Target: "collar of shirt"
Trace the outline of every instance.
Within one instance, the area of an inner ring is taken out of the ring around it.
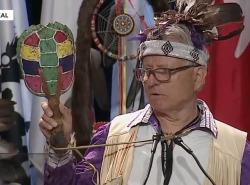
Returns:
[[[190,128],[192,130],[200,130],[204,131],[209,132],[215,137],[217,137],[218,132],[216,124],[212,114],[209,109],[207,105],[204,101],[200,100],[198,100],[198,105],[201,112],[201,117],[200,121],[195,124],[189,124],[191,125]],[[140,115],[129,124],[128,127],[130,127],[134,126],[138,124],[149,124],[154,128],[157,133],[161,133],[161,129],[159,125],[159,122],[155,115],[154,115],[152,107],[149,105],[147,105],[140,113]]]

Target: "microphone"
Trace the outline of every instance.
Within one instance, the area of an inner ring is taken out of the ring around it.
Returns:
[[[200,163],[198,159],[191,149],[184,143],[181,137],[177,137],[175,138],[174,139],[174,143],[180,146],[188,153],[192,156],[199,167],[200,169],[203,173],[209,180],[213,185],[216,185],[212,178],[209,176]]]
[[[153,142],[152,146],[153,144],[151,151],[151,155],[148,169],[146,177],[144,181],[143,185],[146,185],[147,182],[151,171],[154,157],[155,151],[156,153],[157,146],[160,140],[161,140],[161,135],[159,134],[155,134],[157,135],[153,135]]]

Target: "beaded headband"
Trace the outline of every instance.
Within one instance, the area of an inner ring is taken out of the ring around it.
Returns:
[[[176,42],[167,41],[161,40],[150,40],[142,43],[141,44],[139,48],[139,59],[141,60],[146,56],[154,55],[167,56],[179,58],[187,60],[197,64],[203,65],[207,65],[208,63],[209,56],[203,51],[196,48],[192,46]]]

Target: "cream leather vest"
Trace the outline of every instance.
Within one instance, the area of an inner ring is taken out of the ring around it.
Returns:
[[[242,158],[246,141],[247,134],[230,126],[216,120],[216,124],[218,129],[218,134],[217,138],[213,138],[211,143],[209,147],[209,155],[207,172],[215,182],[218,185],[240,185],[241,163]],[[133,162],[134,146],[133,144],[124,144],[105,148],[101,172],[101,185],[127,185],[130,174],[132,167]],[[120,116],[114,119],[111,123],[110,129],[106,143],[109,144],[120,142],[129,142],[136,141],[139,125],[131,125],[131,121],[132,122],[136,123],[136,119],[141,120],[141,115],[139,111],[125,115]],[[204,185],[209,185],[211,184],[206,178]],[[141,170],[147,170],[146,168]]]

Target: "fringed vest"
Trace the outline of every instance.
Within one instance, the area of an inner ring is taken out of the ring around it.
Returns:
[[[216,120],[216,124],[218,129],[218,134],[217,138],[213,138],[210,148],[208,163],[208,169],[205,169],[209,175],[214,180],[217,185],[240,185],[241,163],[245,145],[246,141],[247,134],[230,126]],[[110,147],[106,147],[105,149],[101,171],[101,185],[127,185],[133,163],[134,144],[124,144],[122,145],[115,145]],[[136,138],[139,127],[139,125],[130,125],[131,122],[136,122],[136,119],[141,119],[140,112],[136,112],[129,114],[120,116],[113,120],[111,123],[110,129],[106,143],[108,144],[124,142],[129,142],[136,141]],[[211,184],[206,178],[204,185],[209,185]]]

